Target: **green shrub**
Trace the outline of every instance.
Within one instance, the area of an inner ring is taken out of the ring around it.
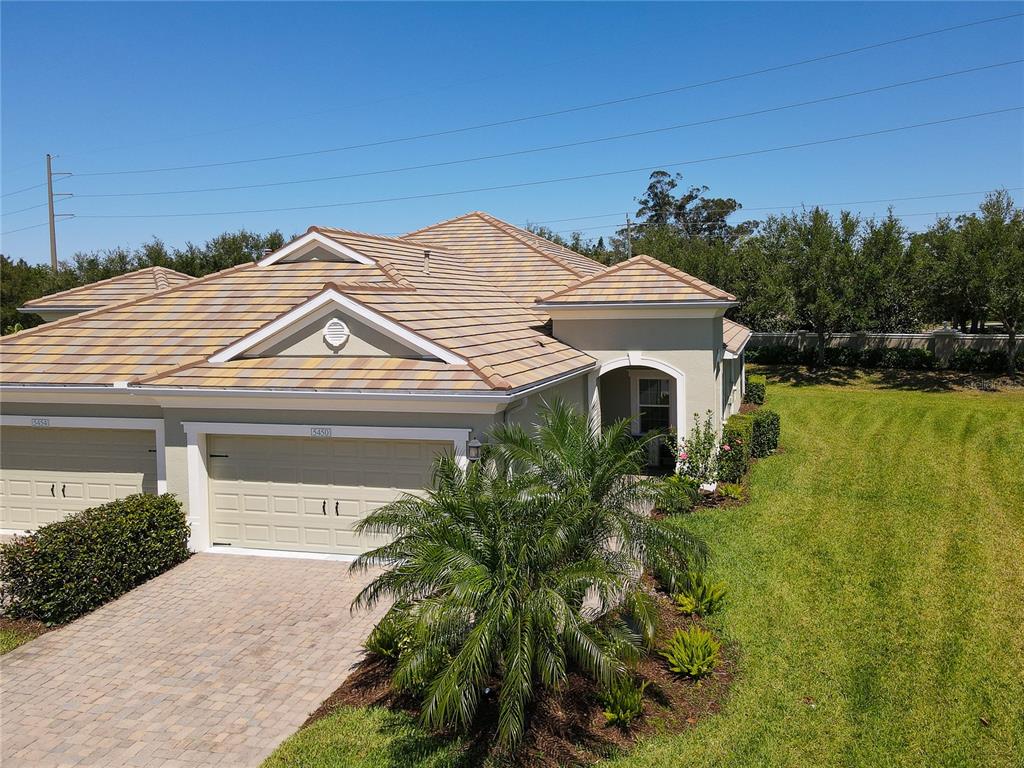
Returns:
[[[625,728],[643,714],[643,696],[647,686],[647,681],[638,683],[631,677],[627,676],[604,691],[600,697],[604,706],[604,716],[609,724]]]
[[[1008,353],[1004,350],[981,351],[970,347],[957,349],[951,356],[947,364],[948,369],[965,372],[992,373],[1001,373],[1006,372]],[[1015,362],[1018,370],[1024,367],[1024,349],[1017,356]]]
[[[720,644],[709,631],[693,624],[686,630],[677,629],[673,636],[660,653],[667,661],[670,670],[678,674],[694,678],[704,677],[712,672],[719,663]]]
[[[410,623],[406,609],[399,606],[393,606],[372,630],[363,645],[366,650],[379,656],[397,661],[404,647],[408,645],[410,633]]]
[[[751,427],[751,439],[750,448],[751,456],[755,458],[762,458],[774,452],[778,447],[780,432],[780,418],[779,414],[769,409],[763,408],[752,414]]]
[[[797,347],[784,344],[775,344],[746,349],[745,357],[748,362],[766,365],[776,365],[799,364],[805,362],[803,354]]]
[[[723,428],[723,435],[718,457],[718,481],[734,483],[739,481],[744,475],[749,467],[750,447],[752,440],[752,421],[750,415],[738,414],[728,418]]]
[[[4,613],[12,618],[33,618],[52,626],[65,623],[89,612],[187,559],[190,555],[187,544],[189,527],[179,501],[172,495],[137,494],[84,511],[41,527],[34,533],[0,544],[0,577],[7,600]]]
[[[765,402],[766,390],[766,377],[762,375],[752,375],[747,377],[746,388],[744,396],[744,402],[760,405]]]
[[[677,593],[673,595],[673,599],[679,611],[686,614],[697,614],[703,616],[708,616],[718,610],[724,600],[727,590],[724,582],[712,582],[705,578],[704,574],[699,572],[691,572],[679,584]]]
[[[738,500],[742,498],[743,494],[743,486],[739,483],[720,483],[718,486],[717,491],[720,495],[730,499]]]
[[[681,514],[690,511],[699,498],[698,485],[692,478],[688,478],[681,475],[673,475],[658,481],[656,489],[656,507],[668,514]]]

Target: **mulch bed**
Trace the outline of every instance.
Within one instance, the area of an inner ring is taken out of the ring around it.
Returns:
[[[52,629],[42,622],[30,619],[13,619],[0,617],[0,630],[15,632],[19,634],[28,635],[36,637]]]
[[[645,696],[644,716],[627,729],[607,725],[597,686],[581,674],[571,673],[567,682],[559,691],[543,693],[534,703],[525,742],[509,763],[515,765],[548,768],[569,765],[589,765],[602,758],[628,751],[640,737],[656,733],[679,732],[718,712],[727,694],[736,671],[738,652],[735,646],[723,642],[720,665],[713,674],[699,681],[680,677],[669,671],[663,659],[654,652],[642,659],[636,672],[648,683]],[[419,700],[392,689],[390,678],[393,665],[390,661],[371,656],[364,659],[347,679],[307,720],[307,725],[343,707],[381,706],[418,716]],[[497,711],[496,704],[484,704],[481,709],[478,728],[466,739],[480,761],[486,756],[493,741]],[[677,628],[684,629],[700,619],[680,614],[664,594],[654,593],[659,609],[659,640],[668,639]]]

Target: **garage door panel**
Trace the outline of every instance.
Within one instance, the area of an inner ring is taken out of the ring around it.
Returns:
[[[419,491],[429,480],[432,460],[451,445],[443,443],[362,439],[322,439],[208,435],[207,444],[211,457],[209,464],[212,531],[214,543],[347,554],[356,554],[384,543],[387,537],[354,534],[355,525],[369,512],[395,499],[404,492]]]
[[[0,527],[23,530],[36,528],[87,508],[140,492],[156,493],[156,453],[154,432],[147,430],[122,430],[43,428],[3,426],[0,430],[0,476],[4,491],[0,501]]]

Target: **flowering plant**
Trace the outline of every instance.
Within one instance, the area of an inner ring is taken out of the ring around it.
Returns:
[[[691,479],[700,484],[713,483],[717,480],[718,442],[713,423],[712,411],[708,410],[703,420],[695,413],[690,434],[679,446],[679,473],[683,476]]]

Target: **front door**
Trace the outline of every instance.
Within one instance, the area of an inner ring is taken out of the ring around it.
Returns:
[[[674,381],[665,373],[631,371],[633,427],[634,434],[645,436],[653,432],[660,433],[666,436],[675,424]],[[672,448],[665,438],[652,441],[649,445],[649,463],[654,466],[659,466],[673,463]]]

